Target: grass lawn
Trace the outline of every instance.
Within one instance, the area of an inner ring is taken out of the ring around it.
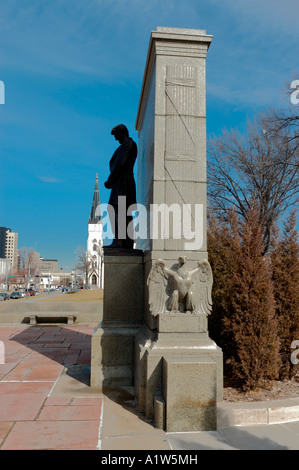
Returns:
[[[103,289],[95,289],[87,290],[89,289],[84,289],[77,292],[71,293],[65,293],[58,296],[53,296],[53,298],[49,297],[49,296],[45,298],[41,297],[40,299],[36,299],[37,302],[92,302],[103,301]]]

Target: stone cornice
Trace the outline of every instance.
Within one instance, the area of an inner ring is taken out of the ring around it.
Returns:
[[[156,57],[165,55],[170,56],[197,58],[206,58],[207,52],[212,41],[213,35],[207,35],[205,30],[201,30],[178,28],[157,27],[157,31],[152,31],[151,34],[144,74],[136,120],[136,130],[139,130],[141,125],[143,112],[148,94],[149,86],[154,68],[156,59]]]

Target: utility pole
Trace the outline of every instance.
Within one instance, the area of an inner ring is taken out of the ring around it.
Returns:
[[[9,272],[8,266],[9,262],[8,259],[5,263],[6,267],[5,271],[6,273],[6,293],[8,290],[8,270]]]
[[[29,291],[28,293],[29,286],[30,270],[30,262],[29,260],[28,267],[27,282],[27,290],[26,295],[29,296]]]

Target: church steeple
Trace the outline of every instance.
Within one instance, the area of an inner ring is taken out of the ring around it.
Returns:
[[[101,215],[99,209],[100,199],[99,195],[98,178],[98,174],[96,174],[96,181],[94,191],[92,206],[89,219],[89,224],[95,224],[101,221]]]
[[[86,284],[94,287],[103,288],[104,279],[103,274],[104,265],[103,264],[103,241],[102,237],[103,233],[103,226],[102,215],[100,209],[100,202],[98,180],[98,174],[96,174],[96,179],[91,210],[88,225],[88,237],[87,244],[86,259],[89,260],[89,268],[86,274]]]

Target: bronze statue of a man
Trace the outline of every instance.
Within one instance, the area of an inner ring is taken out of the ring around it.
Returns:
[[[110,174],[107,180],[104,184],[106,188],[111,190],[108,206],[108,211],[114,236],[113,244],[109,248],[119,248],[132,249],[134,244],[133,235],[133,229],[128,234],[128,226],[132,220],[132,214],[128,211],[129,207],[136,203],[136,186],[133,171],[134,166],[137,156],[137,145],[129,136],[128,128],[124,124],[119,124],[112,129],[111,133],[120,144],[114,153],[110,161]]]

